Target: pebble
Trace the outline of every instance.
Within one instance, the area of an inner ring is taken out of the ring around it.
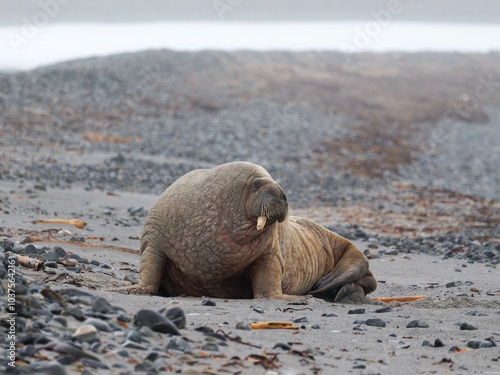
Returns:
[[[273,350],[277,348],[279,348],[287,351],[292,349],[292,345],[291,347],[289,344],[281,342],[278,342],[273,346]]]
[[[60,316],[57,316],[53,318],[53,321],[55,321],[62,325],[64,327],[68,327],[67,320],[64,318]]]
[[[372,319],[367,319],[365,322],[365,324],[369,326],[380,327],[384,327],[386,326],[386,322],[384,320],[377,318],[370,318]]]
[[[131,317],[126,315],[122,313],[119,313],[116,318],[117,320],[121,322],[128,323],[132,322],[132,318]]]
[[[58,246],[54,246],[52,249],[53,252],[61,259],[65,259],[69,258],[69,255],[67,253],[62,247]]]
[[[467,347],[474,349],[488,348],[495,347],[497,346],[495,342],[492,338],[486,338],[488,339],[474,341],[470,341],[467,343]]]
[[[25,250],[27,254],[37,254],[39,253],[39,249],[34,245],[30,243],[24,246],[24,250]]]
[[[71,355],[63,355],[58,358],[57,359],[58,363],[59,363],[64,366],[67,366],[72,364],[76,362],[76,359]],[[63,374],[62,372],[61,374]]]
[[[219,351],[219,346],[217,344],[213,343],[207,343],[203,345],[201,349],[205,351]]]
[[[196,331],[204,333],[213,333],[214,331],[211,327],[205,326],[202,326],[195,328]]]
[[[116,275],[112,271],[105,269],[104,269],[100,267],[95,267],[90,269],[90,271],[94,273],[99,273],[104,274],[108,276],[115,277]]]
[[[78,320],[82,320],[81,321],[85,320],[85,315],[82,309],[78,307],[72,307],[70,306],[65,308],[65,314],[70,315],[74,317]]]
[[[217,339],[221,341],[227,341],[226,337],[221,334],[213,332],[207,332],[206,331],[205,336]]]
[[[265,310],[261,307],[251,307],[254,309],[252,310],[258,313],[263,314],[265,313]]]
[[[93,318],[89,318],[84,321],[84,324],[88,325],[92,325],[100,331],[107,332],[112,332],[112,330],[110,326],[102,320]]]
[[[420,319],[416,320],[414,320],[410,321],[406,327],[407,328],[429,328],[429,324],[425,321]]]
[[[111,305],[110,304],[106,299],[102,297],[97,297],[94,301],[92,305],[92,310],[98,312],[103,313],[107,313],[112,310],[113,310]]]
[[[449,282],[444,285],[448,288],[462,286],[463,284],[463,282],[459,281],[452,281],[454,282]]]
[[[127,333],[126,340],[138,343],[143,343],[143,342],[147,343],[151,342],[149,340],[145,338],[142,334],[136,331],[132,330]]]
[[[80,360],[80,363],[86,366],[97,369],[109,370],[109,367],[105,364],[102,363],[97,360],[93,360],[86,358],[84,358]]]
[[[168,319],[175,324],[175,325],[178,329],[182,329],[186,327],[186,317],[184,312],[182,308],[178,307],[174,307],[172,308],[167,310],[165,314]]]
[[[338,317],[338,315],[333,313],[324,313],[320,316],[327,317]]]
[[[72,356],[78,360],[85,358],[97,361],[100,360],[96,356],[86,351],[71,343],[58,343],[54,346],[54,350],[58,352],[72,355]]]
[[[367,309],[362,308],[359,308],[357,309],[350,310],[349,309],[348,314],[365,314],[366,310]]]
[[[386,313],[391,312],[393,311],[392,307],[388,306],[387,307],[383,307],[376,310],[374,311],[377,313]]]
[[[113,352],[124,358],[128,358],[129,356],[129,355],[128,351],[127,351],[123,349],[119,350],[117,350]],[[122,344],[122,346],[126,345],[124,344],[126,343]]]
[[[168,343],[166,347],[166,350],[177,350],[183,352],[188,352],[188,353],[192,352],[192,348],[190,346],[182,337],[178,336],[177,337],[173,337]]]
[[[141,345],[138,343],[130,340],[126,340],[122,345],[124,348],[140,350],[147,350],[149,349],[145,346]]]
[[[134,317],[134,324],[139,327],[144,327],[142,326],[150,327],[154,331],[162,333],[166,333],[174,335],[180,335],[179,331],[178,331],[176,326],[165,316],[155,311],[147,309],[142,309],[137,312]]]
[[[487,314],[481,313],[476,310],[471,311],[467,312],[466,311],[465,315],[472,316],[488,316]]]
[[[153,362],[157,361],[159,357],[159,353],[155,352],[150,352],[144,357],[143,361],[148,361]]]
[[[77,329],[73,335],[74,339],[80,342],[86,342],[91,343],[97,341],[99,341],[99,334],[97,329],[94,325],[86,324],[81,326]]]
[[[53,262],[57,262],[59,259],[59,255],[54,252],[48,252],[44,254],[42,254],[42,256],[45,260]]]
[[[478,328],[470,324],[463,322],[460,326],[460,330],[477,330]]]
[[[57,302],[52,302],[54,303],[49,304],[48,309],[52,314],[56,314],[57,315],[61,314],[62,310],[61,305]]]
[[[295,318],[291,321],[294,323],[308,323],[309,321],[307,317],[303,316],[301,317]]]
[[[422,346],[428,346],[437,348],[438,347],[443,347],[444,345],[440,339],[438,337],[436,340],[435,338],[434,344],[431,344],[429,341],[425,340],[423,341]]]
[[[244,321],[241,321],[236,324],[235,328],[239,330],[246,330],[251,331],[252,329],[249,323],[248,323]]]
[[[213,301],[209,299],[203,299],[201,304],[203,305],[201,306],[216,306],[216,302]]]

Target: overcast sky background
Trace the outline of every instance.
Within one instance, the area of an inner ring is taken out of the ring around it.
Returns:
[[[228,50],[268,50],[315,51],[332,50],[350,53],[357,52],[384,52],[393,51],[410,52],[433,51],[486,53],[492,51],[500,51],[500,0],[259,0],[0,0],[0,70],[29,69],[71,59],[163,48],[190,51],[209,49]]]
[[[5,25],[23,23],[23,17],[29,17],[40,9],[42,3],[49,4],[54,2],[60,4],[60,11],[56,16],[51,18],[50,22],[130,22],[153,21],[219,21],[221,12],[225,21],[320,21],[343,20],[368,20],[372,18],[372,13],[387,8],[389,3],[400,5],[403,10],[398,16],[398,21],[475,23],[500,23],[500,1],[496,0],[0,0],[0,24]]]

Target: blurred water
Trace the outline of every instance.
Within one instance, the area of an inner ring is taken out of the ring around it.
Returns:
[[[396,22],[374,19],[370,21],[302,23],[285,22],[273,23],[176,22],[103,24],[94,23],[55,23],[36,26],[32,25],[0,26],[0,70],[23,70],[77,58],[164,48],[191,51],[208,49],[225,50],[255,50],[259,51],[278,50],[303,51],[314,50],[320,51],[333,50],[344,52],[381,52],[394,51],[409,52],[434,51],[487,52],[500,49],[500,24],[471,24]]]

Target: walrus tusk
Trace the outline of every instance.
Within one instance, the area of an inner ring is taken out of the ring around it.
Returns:
[[[63,219],[42,219],[40,220],[36,220],[32,222],[33,224],[42,223],[57,223],[70,224],[76,227],[81,229],[85,227],[87,225],[86,224],[83,220],[79,219],[71,219],[67,220]]]
[[[267,218],[264,216],[259,216],[257,222],[257,230],[262,230],[264,227],[266,223]]]

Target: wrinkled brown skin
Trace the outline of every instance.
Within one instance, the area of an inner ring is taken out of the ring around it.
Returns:
[[[180,178],[163,193],[152,207],[146,220],[141,241],[140,284],[126,288],[131,293],[156,295],[161,290],[164,295],[208,296],[222,298],[296,298],[301,295],[310,294],[338,299],[350,295],[364,295],[376,289],[376,282],[368,266],[368,261],[364,254],[348,240],[311,221],[298,217],[288,216],[288,206],[285,194],[281,188],[261,166],[245,162],[236,162],[221,165],[212,169],[195,170]],[[263,202],[272,207],[267,214],[267,222],[263,230],[256,230],[257,217],[261,215]]]

